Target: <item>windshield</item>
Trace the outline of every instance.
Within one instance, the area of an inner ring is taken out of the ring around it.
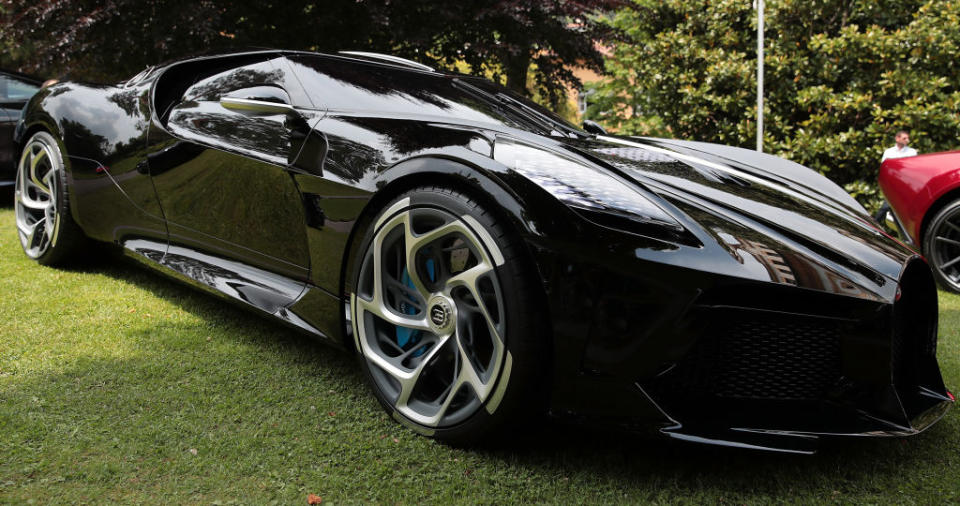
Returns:
[[[521,117],[523,121],[535,124],[547,130],[550,135],[579,136],[582,132],[574,126],[556,114],[542,106],[506,88],[498,86],[484,79],[476,78],[469,79],[454,78],[452,83],[490,102],[503,114]]]
[[[293,55],[288,58],[293,71],[315,107],[337,113],[374,113],[395,115],[428,116],[442,120],[490,123],[532,131],[545,135],[579,136],[579,130],[547,110],[520,96],[481,78],[395,68],[384,65],[335,56],[307,55]]]

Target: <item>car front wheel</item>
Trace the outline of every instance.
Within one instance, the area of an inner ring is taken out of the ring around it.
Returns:
[[[452,443],[473,443],[535,413],[541,405],[545,356],[539,314],[519,242],[482,206],[465,194],[442,187],[426,187],[408,192],[386,205],[366,234],[351,296],[352,324],[360,360],[380,403],[395,419],[423,434]]]

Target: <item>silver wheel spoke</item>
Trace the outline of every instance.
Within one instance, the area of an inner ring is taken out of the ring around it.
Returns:
[[[395,403],[396,408],[406,407],[418,381],[428,365],[436,356],[449,340],[449,337],[439,340],[426,354],[418,364],[412,371],[406,372],[399,369],[394,369],[394,371],[401,374],[393,374],[401,386],[401,391]]]
[[[36,243],[39,238],[46,234],[47,228],[46,224],[47,222],[46,218],[43,218],[38,221],[30,225],[25,224],[18,221],[17,225],[20,232],[26,236],[25,242],[29,248],[33,248],[37,247]],[[40,230],[41,234],[36,233]]]
[[[447,282],[447,292],[459,286],[466,288],[474,299],[483,316],[491,326],[495,328],[495,325],[485,304],[480,296],[478,284],[479,279],[492,271],[492,267],[484,263],[481,263],[451,278]]]
[[[476,303],[480,313],[485,322],[493,345],[494,370],[490,378],[496,378],[496,371],[505,347],[497,324],[490,314],[490,310],[481,295],[478,283],[482,277],[492,272],[493,268],[486,264],[481,263],[448,280],[447,290],[460,286],[466,288]],[[458,347],[464,360],[464,380],[472,386],[480,399],[485,400],[489,392],[488,384],[481,380],[482,374],[474,369],[474,364],[469,358],[469,354],[463,346],[463,338],[458,334]]]
[[[35,153],[30,153],[29,164],[29,173],[31,182],[39,189],[47,194],[51,193],[48,185],[45,185],[41,179],[37,174],[36,170],[41,161],[48,157],[47,151],[45,148],[41,148]]]
[[[449,234],[463,230],[463,225],[456,221],[445,224],[424,234],[416,236],[412,234],[412,228],[408,218],[407,223],[406,249],[409,258],[414,256],[423,246]]]
[[[457,346],[460,357],[461,368],[458,383],[467,383],[472,387],[478,398],[482,401],[486,399],[489,393],[489,383],[485,383],[481,378],[481,373],[477,371],[464,346],[462,340],[457,338]]]
[[[419,311],[423,311],[424,302],[420,293],[406,285],[392,278],[389,278],[385,280],[386,282],[386,289],[392,291],[397,298],[403,298],[409,304],[415,307]]]
[[[18,198],[19,203],[24,207],[30,209],[40,211],[44,211],[51,206],[52,201],[43,201],[32,199],[22,194]]]
[[[446,235],[459,230],[455,222],[448,223],[425,234],[418,236],[413,235],[413,227],[410,218],[410,213],[405,213],[405,220],[404,224],[407,270],[411,280],[420,294],[427,295],[428,291],[419,276],[419,272],[416,267],[416,255],[422,247]]]
[[[43,222],[45,218],[30,224],[23,220],[16,220],[16,223],[19,230],[22,233],[29,236],[30,234],[34,233],[39,224]]]
[[[456,381],[445,391],[441,398],[444,398],[444,400],[435,414],[428,418],[428,425],[435,425],[445,416],[452,402],[456,397],[456,395],[462,385],[462,382]]]
[[[464,287],[469,291],[487,324],[492,335],[495,339],[497,345],[502,345],[502,340],[499,334],[498,326],[492,317],[489,309],[480,294],[478,283],[480,278],[490,273],[493,269],[489,265],[483,264],[479,264],[448,280],[447,285],[447,290],[460,286]]]
[[[358,297],[358,302],[363,310],[371,313],[393,325],[411,329],[429,332],[430,328],[425,319],[421,318],[414,318],[398,315],[384,305],[382,301],[382,297],[375,297],[373,301],[369,301]]]

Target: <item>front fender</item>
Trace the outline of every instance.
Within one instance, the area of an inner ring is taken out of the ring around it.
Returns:
[[[342,297],[350,292],[349,273],[353,271],[361,239],[377,214],[394,197],[417,186],[432,185],[447,185],[468,193],[482,203],[489,210],[508,222],[512,230],[526,242],[536,242],[570,224],[569,219],[577,219],[568,208],[530,181],[488,157],[475,153],[467,149],[456,149],[441,155],[425,155],[405,160],[390,167],[379,174],[375,184],[379,190],[366,204],[359,215],[350,235],[342,264],[340,293]],[[543,281],[543,276],[538,270],[538,280]]]

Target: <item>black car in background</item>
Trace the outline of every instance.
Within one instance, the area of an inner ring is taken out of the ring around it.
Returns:
[[[13,140],[14,129],[24,106],[28,101],[41,87],[41,81],[20,73],[0,69],[0,186],[13,186],[16,172],[15,146]]]
[[[755,151],[697,142],[615,136],[580,130],[530,101],[482,78],[443,72],[385,55],[259,51],[190,59],[152,68],[124,82],[106,85],[63,83],[44,88],[30,101],[17,131],[22,151],[16,188],[17,232],[27,256],[53,266],[81,252],[89,239],[113,244],[146,265],[353,352],[389,416],[418,432],[449,442],[468,442],[513,429],[515,422],[540,414],[654,429],[681,440],[809,453],[821,435],[914,435],[937,421],[953,403],[937,365],[937,294],[930,268],[918,254],[882,233],[864,209],[839,187],[811,169]]]

